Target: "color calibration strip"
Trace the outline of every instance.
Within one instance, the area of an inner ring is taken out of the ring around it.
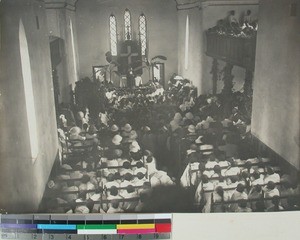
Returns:
[[[120,215],[114,214],[107,214],[103,215],[99,214],[92,214],[90,215],[7,215],[1,215],[1,220],[0,224],[1,232],[1,239],[35,239],[42,240],[71,239],[75,240],[114,239],[171,239],[171,224],[172,214],[124,214]]]

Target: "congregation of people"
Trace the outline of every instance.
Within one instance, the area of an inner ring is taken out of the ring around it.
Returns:
[[[198,212],[237,212],[294,210],[299,208],[300,183],[298,179],[286,173],[271,159],[261,156],[253,144],[251,134],[251,121],[244,115],[239,101],[240,93],[235,94],[229,106],[222,95],[203,95],[197,96],[196,89],[190,81],[174,74],[170,80],[166,91],[161,85],[151,85],[132,88],[108,88],[101,85],[98,92],[103,101],[95,107],[85,103],[72,108],[62,106],[58,119],[58,130],[61,161],[54,167],[48,183],[44,198],[44,205],[48,212],[69,213],[98,213],[141,212],[146,211],[148,204],[153,204],[155,210],[155,202],[150,200],[160,187],[187,191],[186,199],[192,199],[194,210]],[[169,202],[168,190],[160,193],[160,201]],[[181,211],[174,206],[174,211]],[[176,204],[172,198],[172,204]]]
[[[231,10],[228,15],[227,18],[218,20],[216,26],[213,27],[207,30],[211,33],[216,33],[220,35],[224,35],[237,37],[250,38],[256,36],[258,25],[257,21],[253,18],[251,10],[247,10],[244,14],[240,21],[235,15],[235,11]]]

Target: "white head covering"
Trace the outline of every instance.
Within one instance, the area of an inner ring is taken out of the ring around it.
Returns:
[[[112,143],[116,145],[120,145],[122,140],[122,137],[121,136],[117,134],[117,135],[114,136],[112,140]]]

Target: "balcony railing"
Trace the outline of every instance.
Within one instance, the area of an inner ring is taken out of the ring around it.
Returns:
[[[254,70],[255,62],[256,37],[257,36],[247,37],[240,37],[228,35],[223,35],[216,33],[207,31],[206,34],[207,45],[206,54],[210,56],[219,60],[222,60],[231,64],[239,66],[250,70]]]

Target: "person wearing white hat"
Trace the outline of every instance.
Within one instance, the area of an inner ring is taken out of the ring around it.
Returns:
[[[69,139],[72,141],[72,145],[75,146],[83,146],[83,141],[87,139],[86,138],[80,135],[81,131],[81,129],[80,128],[76,126],[77,127],[72,127],[69,132]]]
[[[141,149],[137,141],[135,140],[133,141],[132,141],[129,147],[130,152],[136,153],[137,152],[141,150]]]
[[[128,123],[126,123],[122,128],[122,136],[125,137],[129,137],[130,133],[132,130],[132,126]]]
[[[188,112],[185,114],[185,118],[189,120],[193,120],[194,119],[194,115],[190,112]]]
[[[134,141],[138,138],[137,132],[135,130],[131,130],[131,132],[130,132],[128,137],[126,139],[125,137],[125,142],[126,142],[130,143]]]
[[[119,134],[115,135],[112,139],[112,144],[116,146],[122,145],[121,144],[122,140],[123,140],[122,136],[121,136]]]
[[[179,121],[183,120],[182,119],[182,115],[178,112],[176,112],[173,119]]]
[[[110,129],[112,133],[118,133],[119,129],[119,127],[115,124],[113,124]]]
[[[205,130],[209,129],[209,122],[204,120],[200,121],[202,122],[197,123],[196,128],[198,130]]]
[[[185,112],[187,109],[187,107],[183,104],[182,103],[179,107],[179,109],[183,112]]]
[[[187,129],[188,130],[188,134],[191,134],[195,135],[196,131],[196,129],[194,125],[189,125]]]

